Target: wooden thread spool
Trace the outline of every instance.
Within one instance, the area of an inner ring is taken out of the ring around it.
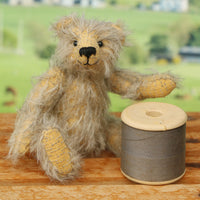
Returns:
[[[180,179],[185,174],[185,137],[187,116],[185,112],[178,107],[167,103],[149,102],[139,103],[128,107],[123,111],[121,116],[122,120],[122,141],[121,164],[121,171],[127,178],[135,182],[152,185],[160,185],[172,183]]]

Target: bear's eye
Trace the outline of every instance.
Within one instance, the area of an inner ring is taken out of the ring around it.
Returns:
[[[74,46],[77,46],[78,45],[78,41],[75,40],[73,43]]]
[[[98,41],[99,48],[100,47],[102,47],[103,46],[103,42],[102,41]]]

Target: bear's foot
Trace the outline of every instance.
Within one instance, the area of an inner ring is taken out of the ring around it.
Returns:
[[[80,157],[77,153],[72,151],[68,147],[65,143],[63,138],[59,131],[56,129],[49,129],[42,132],[42,136],[41,141],[43,148],[44,152],[39,150],[37,153],[37,156],[42,166],[45,171],[51,178],[56,179],[60,181],[65,181],[63,180],[71,179],[78,174],[78,170],[80,167]]]
[[[46,151],[46,153],[49,159],[53,166],[55,166],[59,174],[63,174],[64,175],[69,173],[72,169],[72,165],[70,155],[70,151],[65,144],[63,139],[61,135],[58,130],[55,129],[51,129],[43,132],[43,137],[42,142]]]
[[[8,143],[10,147],[9,153],[7,157],[8,158],[12,160],[15,163],[18,159],[19,158],[25,155],[28,150],[29,150],[30,146],[31,136],[31,132],[29,129],[30,125],[31,127],[31,122],[28,120],[24,121],[21,126],[23,127],[15,130],[11,136]]]

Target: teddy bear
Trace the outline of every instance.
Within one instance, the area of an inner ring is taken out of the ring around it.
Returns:
[[[169,94],[177,85],[176,78],[168,73],[159,74],[145,75],[116,67],[116,63],[121,49],[126,44],[127,32],[122,24],[88,19],[75,15],[71,15],[62,18],[52,25],[52,29],[59,40],[55,52],[50,61],[50,67],[48,71],[37,79],[37,83],[34,86],[17,115],[14,131],[11,136],[8,143],[10,148],[8,156],[14,163],[28,152],[34,154],[45,172],[50,178],[61,181],[73,179],[78,176],[80,171],[82,158],[88,156],[96,156],[106,149],[112,151],[116,156],[120,156],[121,146],[121,123],[120,119],[113,117],[108,110],[110,102],[107,92],[112,92],[127,98],[134,100],[149,98],[163,97]]]

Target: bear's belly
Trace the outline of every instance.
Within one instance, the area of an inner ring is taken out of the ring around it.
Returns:
[[[69,96],[65,95],[64,96],[60,103],[59,104],[58,108],[59,112],[59,117],[62,122],[66,123],[67,128],[70,133],[71,134],[72,134],[72,130],[77,129],[78,129],[80,125],[83,130],[83,128],[87,129],[87,127],[97,124],[101,123],[102,120],[106,112],[107,105],[102,105],[98,98],[94,99],[95,98],[90,99],[89,97],[83,99],[79,97],[79,99],[78,100],[75,96],[74,98],[69,98]]]
[[[67,88],[63,96],[59,102],[57,106],[57,113],[59,113],[59,122],[61,125],[67,138],[71,138],[75,143],[76,147],[82,150],[84,149],[87,153],[93,151],[93,149],[97,149],[97,146],[105,145],[104,138],[104,129],[106,121],[105,120],[105,116],[107,109],[109,101],[107,95],[106,90],[102,91],[94,85],[80,85],[80,87],[73,87]]]

